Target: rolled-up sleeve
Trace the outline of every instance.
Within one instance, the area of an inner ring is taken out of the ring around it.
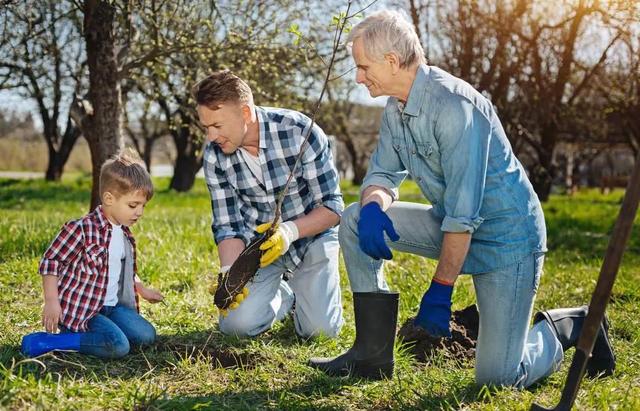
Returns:
[[[470,102],[460,97],[449,101],[444,105],[436,123],[436,134],[441,152],[441,158],[446,188],[444,194],[444,207],[445,215],[440,229],[445,232],[463,232],[472,233],[476,231],[483,221],[480,213],[483,201],[488,164],[489,148],[491,136],[491,120]]]
[[[308,147],[304,152],[302,164],[302,173],[305,180],[313,197],[314,206],[324,206],[339,216],[341,216],[344,209],[344,204],[339,185],[339,178],[328,142],[328,139],[320,127],[314,124],[311,134],[308,141]]]
[[[68,265],[83,248],[83,240],[84,238],[82,228],[80,223],[76,221],[72,221],[65,224],[45,252],[39,264],[39,273],[42,275],[51,275],[58,276],[63,273],[62,268]]]
[[[214,240],[217,244],[226,239],[235,238],[242,239],[246,246],[251,241],[252,231],[246,229],[235,192],[228,181],[225,174],[224,170],[218,167],[215,161],[215,155],[210,151],[205,154],[204,167],[205,177],[211,200],[212,210],[212,229]]]
[[[368,186],[379,186],[387,189],[395,201],[399,198],[399,192],[398,188],[406,177],[408,173],[399,156],[397,151],[393,148],[392,135],[386,109],[382,117],[378,143],[370,159],[366,176],[361,187],[361,195]]]

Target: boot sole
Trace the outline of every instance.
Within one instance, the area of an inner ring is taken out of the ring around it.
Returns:
[[[312,358],[308,363],[311,367],[319,370],[332,377],[349,378],[362,378],[374,380],[390,379],[393,375],[394,363],[387,363],[378,365],[351,363],[341,368],[332,368],[322,363],[314,362]]]

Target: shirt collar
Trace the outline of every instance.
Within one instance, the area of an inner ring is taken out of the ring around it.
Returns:
[[[259,148],[264,149],[268,148],[267,144],[266,133],[269,122],[268,116],[266,112],[262,107],[256,106],[255,109],[257,117],[259,128]]]
[[[427,86],[428,77],[430,69],[426,64],[420,64],[417,70],[416,75],[411,87],[407,101],[402,112],[404,114],[411,116],[418,116],[425,100],[425,96],[427,89],[426,84]]]
[[[105,216],[102,205],[98,205],[94,211],[94,216],[97,223],[100,228],[103,228],[107,226],[110,226],[111,224],[106,216]]]
[[[99,205],[93,212],[93,216],[99,228],[102,229],[113,226],[104,213],[102,205]],[[133,240],[131,229],[127,226],[121,224],[121,228],[129,240]]]

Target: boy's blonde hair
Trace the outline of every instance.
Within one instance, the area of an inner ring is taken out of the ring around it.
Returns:
[[[246,104],[253,103],[253,97],[251,89],[246,82],[229,70],[222,70],[213,73],[196,83],[192,89],[192,95],[197,104],[207,107],[212,110],[217,110],[221,104],[230,102]]]
[[[143,191],[148,201],[153,196],[154,190],[150,175],[146,169],[145,164],[136,153],[127,148],[109,159],[101,166],[99,188],[101,199],[105,192],[109,192],[118,197],[132,192]]]

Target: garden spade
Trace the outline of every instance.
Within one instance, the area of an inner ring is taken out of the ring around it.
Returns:
[[[612,232],[596,286],[590,302],[587,316],[584,322],[567,378],[559,403],[553,408],[545,408],[534,403],[530,410],[570,410],[574,404],[582,378],[585,372],[587,362],[591,355],[595,342],[616,277],[623,253],[630,235],[640,199],[640,154],[636,157],[634,169],[626,190],[623,202],[616,223]]]

